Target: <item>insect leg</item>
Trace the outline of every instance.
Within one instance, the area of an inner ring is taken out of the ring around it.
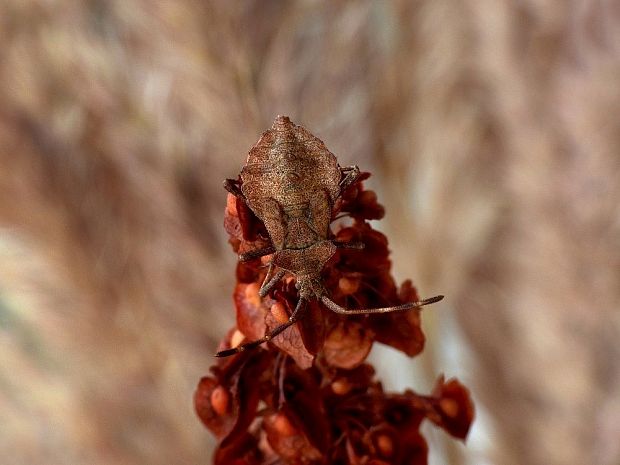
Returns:
[[[265,248],[253,250],[239,255],[238,257],[240,262],[244,262],[248,261],[267,255],[269,255],[275,252],[275,248],[271,246]]]
[[[342,175],[344,176],[340,183],[340,192],[341,194],[359,177],[360,173],[359,167],[355,165],[347,167],[341,168]]]
[[[396,306],[379,308],[363,309],[346,309],[338,305],[325,295],[321,296],[321,301],[327,308],[336,313],[349,315],[354,314],[363,314],[386,313],[409,310],[434,303],[442,300],[445,296],[440,295],[422,300],[417,302],[412,302]]]
[[[223,184],[223,185],[225,189],[236,197],[245,198],[245,197],[242,192],[239,185],[239,181],[234,179],[226,179]]]
[[[288,321],[276,327],[262,338],[257,340],[242,344],[237,347],[221,351],[216,353],[215,357],[226,357],[247,350],[255,348],[264,343],[272,339],[294,324],[299,318],[306,306],[305,305],[306,300],[300,298],[295,308]]]
[[[283,270],[278,271],[272,278],[271,276],[273,271],[274,265],[270,264],[267,274],[259,290],[259,297],[265,297],[270,290],[283,278],[286,272]]]
[[[334,245],[338,248],[349,249],[362,249],[366,246],[363,242],[355,241],[351,242],[333,241]]]

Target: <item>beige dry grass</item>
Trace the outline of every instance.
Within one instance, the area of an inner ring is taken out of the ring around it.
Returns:
[[[620,157],[620,10],[614,1],[586,2],[483,0],[422,0],[414,2],[152,1],[7,0],[0,5],[0,324],[0,456],[3,464],[205,464],[212,440],[195,419],[190,404],[194,384],[210,365],[215,344],[232,322],[230,291],[233,260],[220,225],[225,196],[220,180],[235,175],[250,145],[279,112],[319,134],[344,165],[354,162],[376,174],[371,182],[388,208],[386,223],[400,276],[413,276],[423,291],[446,293],[449,304],[427,316],[429,373],[443,370],[441,334],[451,307],[473,355],[467,373],[476,398],[490,416],[488,448],[474,453],[466,447],[447,451],[448,462],[547,465],[616,464],[620,459],[617,437],[620,426]]]

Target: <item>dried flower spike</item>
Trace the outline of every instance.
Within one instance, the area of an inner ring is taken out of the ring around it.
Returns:
[[[426,418],[456,438],[465,439],[475,414],[467,389],[457,381],[440,378],[431,396],[422,396],[409,390],[402,394],[385,392],[380,382],[375,379],[373,367],[364,362],[375,341],[385,343],[413,357],[423,350],[424,336],[420,327],[420,304],[436,301],[441,297],[421,301],[410,280],[397,286],[391,275],[387,237],[372,228],[366,220],[382,218],[384,210],[374,193],[363,188],[369,173],[358,173],[358,168],[342,169],[318,139],[281,116],[253,149],[239,180],[227,182],[229,193],[224,222],[233,249],[242,258],[237,265],[234,299],[238,322],[221,343],[219,355],[238,355],[219,359],[209,375],[201,380],[193,398],[198,416],[219,440],[214,456],[214,465],[372,465],[427,465],[428,446],[420,431],[420,423]],[[331,220],[345,216],[353,220],[331,232]],[[292,158],[287,162],[258,165],[271,157]],[[260,350],[242,350],[258,346],[267,339],[271,341]],[[325,185],[317,172],[332,180]],[[316,179],[306,179],[306,173],[314,173]],[[364,244],[363,251],[349,245]],[[301,190],[284,185],[304,186]],[[368,315],[367,308],[379,313]]]

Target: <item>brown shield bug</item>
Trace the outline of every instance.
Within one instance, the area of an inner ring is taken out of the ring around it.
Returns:
[[[330,310],[344,315],[383,313],[408,310],[440,301],[444,296],[437,296],[423,300],[390,307],[363,309],[346,309],[335,303],[328,295],[321,281],[321,272],[325,264],[334,254],[338,248],[364,248],[362,243],[341,243],[330,239],[330,224],[332,217],[332,208],[345,189],[361,175],[358,166],[340,167],[335,156],[325,146],[323,142],[304,128],[293,124],[288,117],[278,116],[271,127],[251,149],[239,180],[226,179],[224,186],[232,194],[243,199],[258,218],[263,221],[272,243],[271,247],[255,250],[239,256],[240,260],[244,261],[273,254],[266,276],[258,294],[263,297],[288,273],[294,276],[299,294],[298,302],[288,321],[278,326],[262,338],[217,353],[216,357],[225,357],[255,347],[274,338],[297,321],[309,299],[317,299]]]

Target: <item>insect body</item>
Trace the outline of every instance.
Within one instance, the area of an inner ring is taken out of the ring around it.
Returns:
[[[264,224],[273,246],[240,255],[240,260],[245,261],[262,256],[273,254],[266,276],[258,294],[263,297],[288,273],[295,276],[300,298],[288,321],[277,327],[260,339],[217,353],[217,357],[225,357],[257,346],[272,339],[298,320],[308,300],[318,299],[329,309],[340,314],[358,314],[381,313],[408,310],[439,301],[444,296],[438,296],[417,302],[412,302],[397,306],[367,309],[345,309],[331,300],[322,284],[320,274],[327,261],[332,257],[338,248],[364,248],[362,243],[340,243],[330,239],[330,225],[333,206],[342,193],[358,178],[360,172],[357,166],[341,168],[335,157],[321,141],[302,127],[294,124],[286,116],[278,116],[270,130],[266,131],[256,145],[250,150],[247,161],[240,174],[241,182],[230,180],[225,181],[225,188],[234,195],[243,198],[249,207]]]

